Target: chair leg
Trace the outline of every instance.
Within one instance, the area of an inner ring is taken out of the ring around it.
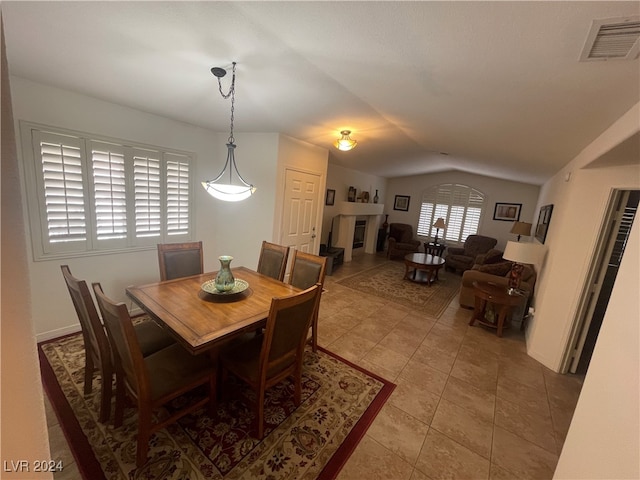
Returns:
[[[314,314],[312,322],[312,350],[313,352],[317,352],[318,335],[318,314],[317,310]]]
[[[125,398],[124,383],[122,376],[124,374],[116,372],[116,401],[115,410],[114,427],[117,428],[121,426],[123,421],[124,405]]]
[[[101,384],[101,396],[99,420],[103,424],[108,421],[110,416],[112,392],[112,373],[111,368],[107,365],[103,365],[101,375],[102,375]]]
[[[214,416],[216,411],[217,399],[218,394],[217,389],[217,377],[219,373],[219,369],[217,369],[210,375],[210,381],[209,390],[210,388],[209,397],[209,407],[208,412],[210,417]]]
[[[259,391],[257,397],[257,410],[258,432],[258,439],[262,440],[264,435],[264,412],[265,390],[263,386]]]
[[[85,347],[85,363],[84,386],[84,394],[87,395],[91,393],[92,389],[92,381],[94,369],[93,357],[91,351]]]
[[[149,449],[149,444],[151,433],[151,413],[150,406],[146,406],[138,405],[138,432],[136,456],[136,463],[137,467],[140,467],[146,463]]]
[[[301,402],[301,370],[297,369],[295,373],[294,374],[294,402],[296,406],[299,406]]]

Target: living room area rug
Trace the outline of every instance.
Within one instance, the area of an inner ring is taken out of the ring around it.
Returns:
[[[207,416],[206,407],[151,435],[148,463],[137,470],[135,464],[137,416],[134,404],[127,404],[123,425],[116,430],[113,426],[113,409],[110,423],[98,423],[99,399],[99,373],[94,374],[93,392],[87,396],[83,395],[84,351],[82,335],[78,333],[38,344],[43,383],[83,477],[89,479],[189,479],[334,479],[394,389],[395,385],[319,347],[315,354],[309,348],[305,355],[301,404],[297,408],[293,402],[293,382],[287,380],[267,391],[265,406],[265,435],[262,441],[255,438],[257,431],[253,391],[231,375],[223,385],[215,417]],[[174,408],[190,399],[184,396],[175,400]]]
[[[337,281],[337,283],[360,292],[384,298],[417,310],[435,318],[439,318],[448,306],[451,301],[459,292],[461,284],[461,276],[452,272],[446,272],[443,267],[438,273],[439,279],[430,285],[419,283],[404,279],[405,271],[405,264],[400,261],[390,260],[382,264]]]

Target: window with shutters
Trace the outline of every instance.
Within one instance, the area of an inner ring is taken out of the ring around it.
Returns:
[[[462,243],[470,235],[477,234],[485,204],[485,197],[483,193],[466,185],[456,184],[442,184],[426,190],[423,194],[417,231],[418,235],[435,238],[436,230],[433,225],[438,218],[443,217],[448,228],[439,231],[439,238],[443,238],[448,241]]]
[[[110,139],[100,138],[94,135],[60,130],[22,122],[21,127],[25,172],[34,255],[37,260],[61,255],[68,256],[153,247],[158,243],[173,242],[190,240],[192,232],[192,158],[190,154]]]

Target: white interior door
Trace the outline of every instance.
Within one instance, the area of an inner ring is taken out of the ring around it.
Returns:
[[[291,254],[294,249],[314,254],[318,254],[319,248],[317,241],[317,228],[318,210],[320,203],[320,176],[295,170],[286,169],[282,236],[280,243],[291,247]]]

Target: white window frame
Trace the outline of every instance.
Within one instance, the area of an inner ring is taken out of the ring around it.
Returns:
[[[433,186],[423,192],[417,230],[417,235],[425,237],[435,237],[436,229],[433,225],[439,216],[444,218],[447,228],[439,232],[439,238],[446,242],[451,242],[456,244],[463,243],[469,235],[477,234],[479,230],[486,208],[486,194],[468,185],[448,183]]]
[[[191,153],[22,121],[20,127],[24,173],[32,247],[35,261],[115,253],[154,248],[159,243],[193,241],[195,207],[194,194],[195,155]],[[48,176],[46,193],[42,162],[41,145],[42,141],[69,145],[70,155],[59,161],[53,152],[51,166],[61,169]],[[79,226],[75,241],[70,233],[69,240],[53,241],[48,227],[58,227],[59,238],[65,238],[66,218],[69,211],[79,220],[74,220]],[[145,172],[138,169],[137,182],[134,170],[134,160],[147,157],[154,161],[153,181],[145,182]],[[48,216],[46,201],[47,192],[49,199],[61,203],[57,220]],[[105,204],[100,215],[96,207],[96,188],[100,189]],[[98,224],[110,231],[112,212],[114,233],[98,235]],[[100,169],[95,171],[98,155],[92,153],[97,150],[111,153],[101,156]],[[65,158],[70,159],[71,173],[66,173]],[[143,232],[136,230],[138,225],[150,227]],[[70,198],[78,205],[68,207]],[[147,199],[151,205],[145,213]],[[81,173],[77,172],[79,156]],[[84,206],[84,219],[79,211]],[[87,234],[82,236],[83,226]]]

